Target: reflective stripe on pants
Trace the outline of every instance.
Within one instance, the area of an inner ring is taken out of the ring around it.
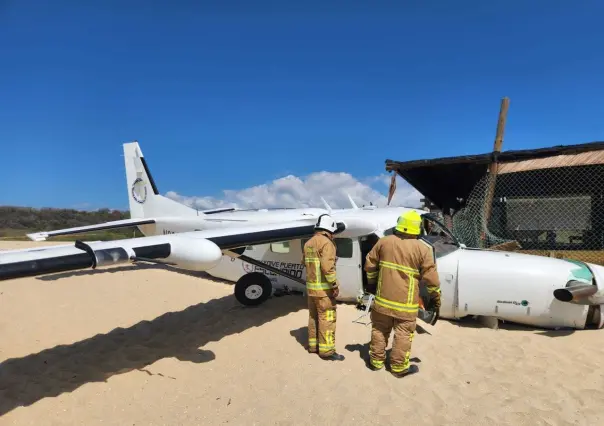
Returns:
[[[326,296],[324,297],[308,297],[309,320],[308,325],[309,347],[309,351],[314,352],[318,351],[321,356],[328,356],[335,353],[335,337],[336,329],[337,311],[335,299]]]

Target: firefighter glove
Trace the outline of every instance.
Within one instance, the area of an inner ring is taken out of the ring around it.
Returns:
[[[441,306],[441,302],[440,293],[435,293],[430,294],[430,303],[429,303],[431,312],[432,311],[437,311],[439,310]]]

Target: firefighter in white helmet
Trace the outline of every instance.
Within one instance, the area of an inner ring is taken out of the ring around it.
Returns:
[[[308,298],[309,319],[308,326],[308,352],[313,353],[318,353],[322,359],[342,361],[344,357],[336,352],[335,345],[336,317],[336,298],[339,293],[339,285],[336,275],[336,246],[333,240],[335,234],[339,231],[335,220],[325,213],[319,217],[315,226],[315,235],[303,245],[303,262],[306,268],[306,283]]]

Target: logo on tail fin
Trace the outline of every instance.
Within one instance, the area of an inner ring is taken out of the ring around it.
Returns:
[[[138,203],[142,204],[146,201],[147,197],[147,188],[144,181],[140,178],[138,178],[133,182],[131,191],[133,199]]]

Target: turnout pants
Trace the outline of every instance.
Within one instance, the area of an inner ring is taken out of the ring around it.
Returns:
[[[370,361],[373,366],[379,368],[383,368],[386,356],[386,348],[391,331],[394,330],[394,336],[390,360],[390,365],[392,373],[399,373],[403,372],[409,368],[409,364],[412,342],[416,328],[416,319],[410,320],[403,320],[373,311],[371,313],[372,327],[370,347]]]
[[[308,350],[312,353],[317,353],[317,349],[320,356],[329,356],[335,353],[336,310],[336,303],[335,299],[328,296],[320,297],[316,297],[308,296],[309,319],[308,326]]]

